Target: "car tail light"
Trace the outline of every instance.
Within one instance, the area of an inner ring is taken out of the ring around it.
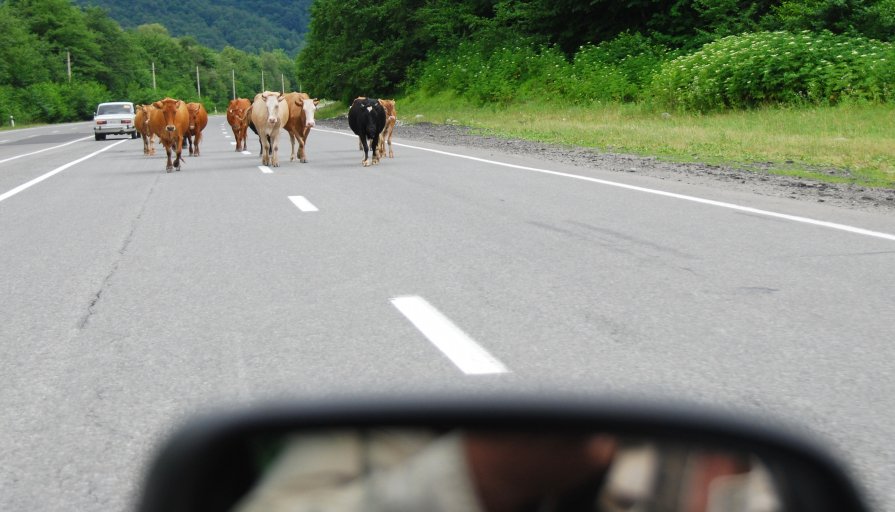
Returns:
[[[126,119],[122,120],[121,119],[121,124],[129,124],[133,121]]]
[[[104,120],[99,120],[95,122],[97,123],[95,124],[100,125],[104,125],[108,122]]]

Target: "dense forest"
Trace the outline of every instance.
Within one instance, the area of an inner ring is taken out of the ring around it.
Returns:
[[[262,88],[290,90],[302,89],[318,97],[347,100],[357,95],[460,98],[473,104],[498,106],[546,98],[562,103],[631,102],[698,111],[746,108],[765,105],[833,104],[844,101],[895,102],[895,0],[795,0],[746,2],[738,0],[529,0],[383,0],[375,3],[356,0],[314,0],[308,13],[307,0],[269,5],[257,0],[214,2],[198,0],[152,6],[105,4],[89,0],[86,7],[67,0],[0,0],[0,115],[4,121],[11,115],[22,122],[87,119],[99,101],[123,100],[146,102],[169,96],[206,103],[210,111],[222,108],[233,94],[250,97]],[[238,40],[245,31],[270,35],[268,40]],[[199,38],[210,26],[220,32],[204,44]],[[183,22],[175,36],[164,23],[174,23]],[[110,13],[128,20],[124,29]],[[250,13],[268,13],[262,22]],[[297,40],[307,27],[304,43]]]
[[[3,0],[0,4],[0,114],[4,123],[11,115],[20,123],[40,121],[53,122],[89,119],[98,102],[127,100],[140,103],[153,101],[168,96],[205,103],[209,111],[224,108],[231,97],[234,83],[238,96],[251,97],[262,88],[262,71],[267,89],[297,89],[294,58],[281,49],[252,53],[229,46],[217,51],[200,44],[194,36],[172,37],[163,25],[152,23],[125,30],[100,7],[78,7],[69,0]]]
[[[229,46],[253,53],[280,49],[293,56],[300,49],[309,21],[311,0],[298,0],[274,2],[263,0],[159,0],[152,2],[122,2],[118,0],[74,0],[83,7],[100,6],[125,29],[132,29],[141,25],[157,23],[165,27],[175,37],[192,36],[201,44],[217,50]]]
[[[616,101],[654,102],[662,107],[704,110],[751,107],[772,104],[830,104],[846,100],[895,101],[895,51],[891,42],[895,34],[895,0],[796,0],[747,2],[739,0],[464,0],[385,0],[377,3],[354,0],[314,0],[306,44],[298,58],[298,76],[318,95],[346,100],[355,95],[450,94],[478,104],[498,105],[547,97],[573,103]]]

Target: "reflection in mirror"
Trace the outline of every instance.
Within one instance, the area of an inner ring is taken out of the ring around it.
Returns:
[[[514,512],[531,511],[595,511],[770,512],[805,509],[796,502],[785,468],[754,453],[606,434],[543,434],[520,432],[377,428],[316,432],[297,435],[257,437],[245,445],[245,459],[253,466],[247,492],[230,508],[233,512],[426,511]]]

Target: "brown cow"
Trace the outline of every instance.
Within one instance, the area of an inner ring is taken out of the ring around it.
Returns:
[[[242,98],[238,98],[230,101],[227,111],[227,120],[233,132],[234,137],[236,141],[236,152],[246,151],[247,132],[249,120],[249,112],[251,107],[251,103],[248,99]]]
[[[378,148],[380,158],[385,157],[385,144],[388,144],[388,158],[394,158],[394,153],[392,149],[392,136],[396,123],[396,115],[395,100],[383,99],[378,100],[385,110],[386,116],[386,124],[380,136],[380,144]]]
[[[200,156],[199,145],[201,138],[202,131],[207,126],[208,118],[207,111],[201,103],[188,103],[187,108],[189,115],[189,129],[186,135],[186,141],[189,147],[189,154],[192,156]]]
[[[305,149],[310,129],[315,126],[315,113],[319,100],[310,98],[306,93],[300,92],[293,92],[285,95],[287,104],[289,109],[289,118],[284,127],[289,134],[290,138],[291,148],[290,161],[295,160],[297,156],[301,163],[307,163],[306,151]],[[298,155],[296,155],[296,141],[299,143]]]
[[[185,103],[180,100],[168,98],[152,103],[156,109],[151,113],[150,126],[152,133],[159,137],[159,141],[165,147],[167,155],[166,170],[169,174],[172,170],[180,171],[182,146],[184,138],[189,130],[189,114]],[[176,157],[172,164],[172,149],[176,152]]]
[[[150,122],[151,112],[156,108],[152,105],[137,105],[135,115],[135,127],[138,133],[142,136],[143,144],[143,153],[150,156],[155,154],[154,141],[153,142],[154,135],[150,128]]]

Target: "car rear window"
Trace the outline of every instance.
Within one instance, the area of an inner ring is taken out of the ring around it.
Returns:
[[[97,115],[122,114],[129,114],[133,113],[132,105],[127,104],[121,105],[102,105],[98,106],[97,111]]]

